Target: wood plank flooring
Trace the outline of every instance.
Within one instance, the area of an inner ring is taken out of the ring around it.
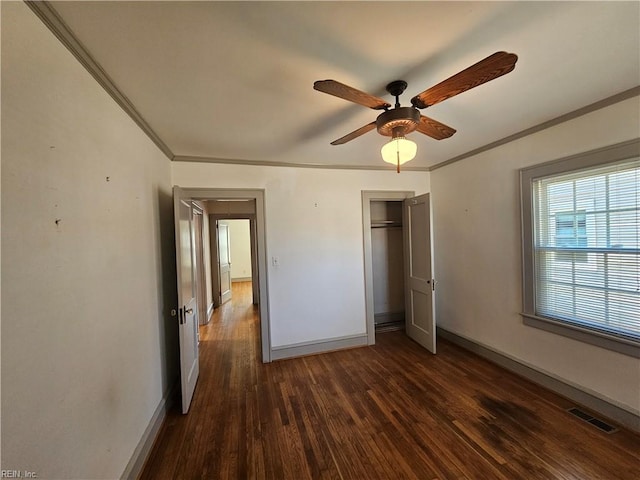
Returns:
[[[637,480],[640,476],[640,436],[624,429],[609,435],[565,412],[574,404],[449,343],[439,340],[438,355],[431,355],[400,332],[377,334],[377,345],[264,364],[260,364],[257,309],[251,303],[250,283],[234,284],[233,300],[217,310],[211,323],[201,329],[200,377],[189,415],[182,416],[177,405],[167,418],[140,478],[145,479],[417,479],[488,479]]]

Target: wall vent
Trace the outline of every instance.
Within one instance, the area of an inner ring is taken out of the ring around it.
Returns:
[[[586,422],[589,423],[602,431],[609,434],[618,431],[617,428],[601,420],[596,418],[585,412],[575,407],[573,407],[567,410],[568,412]]]

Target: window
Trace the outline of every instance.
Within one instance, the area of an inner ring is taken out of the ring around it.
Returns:
[[[558,247],[563,247],[569,249],[583,247],[587,247],[586,224],[586,212],[559,212],[555,213],[555,242]],[[576,261],[587,258],[580,253],[575,253],[556,252],[556,260]]]
[[[640,251],[640,160],[638,156],[640,142],[635,141],[523,170],[521,176],[523,232],[524,315],[525,323],[634,355],[640,355]]]

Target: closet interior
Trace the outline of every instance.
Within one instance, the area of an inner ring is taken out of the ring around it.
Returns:
[[[403,201],[370,201],[371,224],[372,262],[374,309],[374,320],[376,332],[404,329],[405,315],[404,280],[403,223]]]

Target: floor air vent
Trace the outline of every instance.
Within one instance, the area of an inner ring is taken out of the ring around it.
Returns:
[[[568,412],[584,421],[593,425],[599,429],[606,433],[613,433],[617,431],[617,428],[614,427],[599,419],[593,417],[587,413],[577,408],[574,407],[567,410]]]

